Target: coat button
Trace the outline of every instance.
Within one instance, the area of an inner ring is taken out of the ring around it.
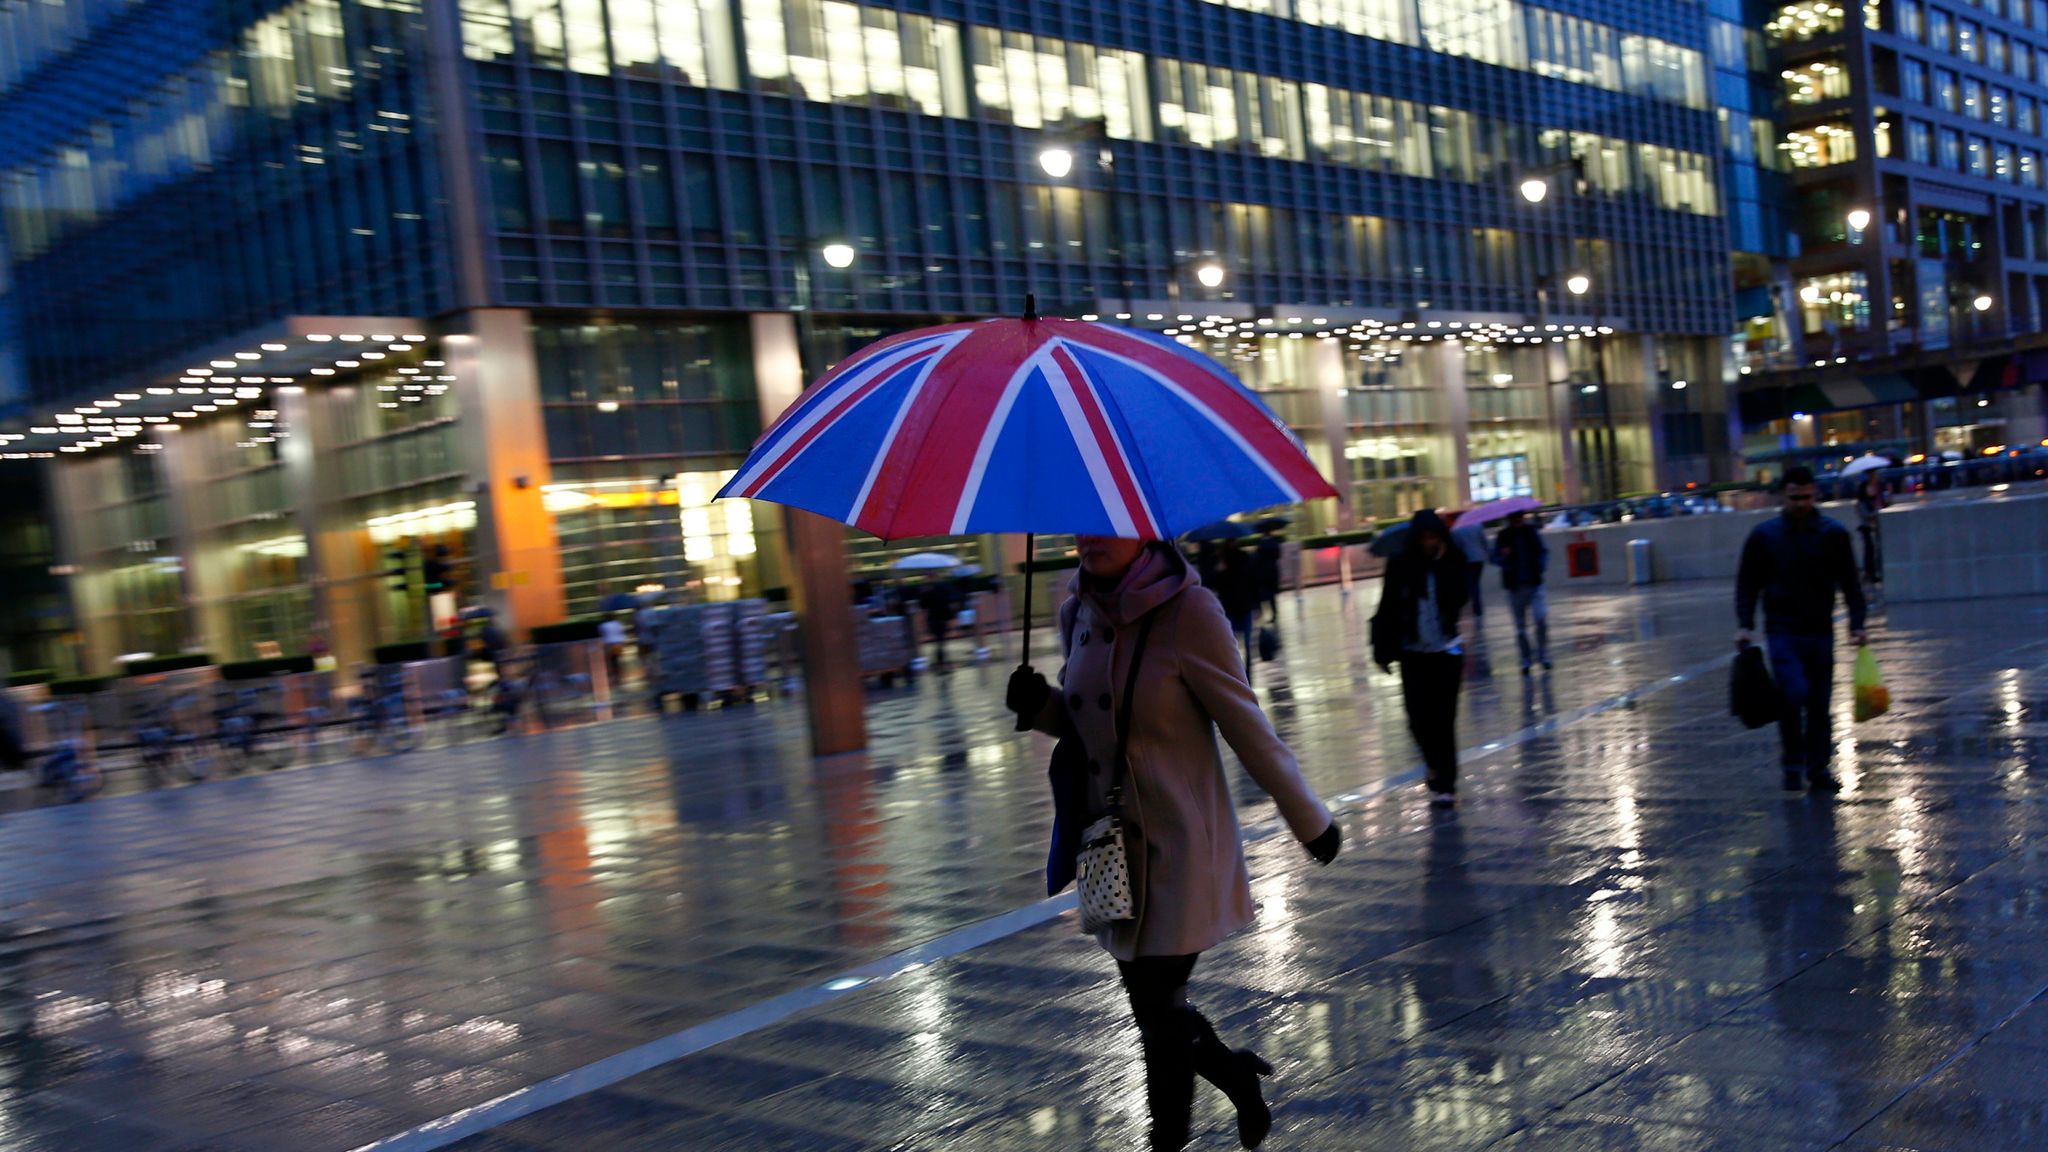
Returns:
[[[1083,705],[1083,700],[1080,694],[1076,693],[1070,695],[1068,701],[1071,710],[1080,710]]]
[[[1090,632],[1084,631],[1079,638],[1079,644],[1083,646],[1087,645],[1090,641],[1091,636]]]
[[[1105,711],[1110,711],[1113,705],[1111,694],[1107,693],[1102,693],[1098,699],[1098,704],[1101,709]]]

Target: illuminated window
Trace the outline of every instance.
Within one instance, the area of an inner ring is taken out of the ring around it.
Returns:
[[[1855,134],[1846,124],[1832,123],[1787,132],[1785,141],[1780,147],[1787,153],[1790,163],[1797,168],[1822,167],[1849,162],[1856,158]]]
[[[1765,25],[1766,37],[1773,43],[1797,42],[1838,32],[1842,27],[1842,10],[1829,0],[1798,0],[1798,2],[1782,5]]]
[[[1804,279],[1799,282],[1798,292],[1805,332],[1809,335],[1846,331],[1860,331],[1869,328],[1870,316],[1867,273],[1860,271],[1849,271]]]
[[[1809,105],[1847,98],[1851,89],[1849,72],[1839,58],[1831,58],[1781,70],[1782,91],[1786,102],[1797,105]],[[1921,85],[1924,90],[1924,73],[1921,73]]]
[[[1516,68],[1525,68],[1527,64],[1518,12],[1511,0],[1418,0],[1418,22],[1423,44],[1434,51]]]
[[[1111,138],[1151,140],[1152,136],[1145,58],[1137,53],[1104,49],[1021,33],[976,28],[970,38],[972,79],[979,108],[986,114],[1030,129],[1100,121]]]

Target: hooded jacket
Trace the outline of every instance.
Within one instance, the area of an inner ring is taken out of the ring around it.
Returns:
[[[1383,666],[1392,664],[1420,637],[1419,610],[1428,593],[1428,578],[1435,576],[1438,623],[1445,636],[1457,636],[1459,617],[1469,598],[1467,561],[1439,514],[1426,508],[1412,516],[1405,549],[1389,559],[1384,573],[1382,598],[1370,625],[1374,662]],[[1445,536],[1444,554],[1432,561],[1424,550],[1424,536],[1431,531]]]
[[[1295,838],[1306,844],[1328,829],[1332,815],[1304,780],[1293,754],[1276,735],[1246,680],[1235,636],[1218,600],[1171,546],[1149,546],[1114,589],[1100,589],[1078,574],[1059,615],[1066,657],[1058,692],[1039,716],[1036,727],[1054,736],[1078,738],[1086,749],[1089,812],[1105,812],[1116,752],[1116,721],[1143,617],[1153,619],[1140,663],[1129,739],[1123,815],[1133,835],[1131,861],[1138,918],[1097,934],[1098,941],[1118,959],[1195,954],[1209,949],[1251,921],[1253,909],[1236,810],[1216,739],[1219,731],[1261,789],[1271,796]]]

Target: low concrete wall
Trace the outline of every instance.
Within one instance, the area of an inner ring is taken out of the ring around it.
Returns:
[[[2048,594],[2048,494],[2037,492],[1890,509],[1881,517],[1886,597],[1891,603]]]
[[[1628,581],[1628,542],[1640,538],[1650,541],[1654,582],[1706,579],[1734,579],[1742,546],[1752,528],[1779,513],[1776,509],[1754,511],[1728,512],[1548,531],[1543,534],[1551,553],[1548,580],[1554,585],[1625,585]],[[1596,544],[1600,570],[1596,576],[1568,577],[1566,546],[1579,540]],[[1847,506],[1829,508],[1830,515],[1854,514]]]

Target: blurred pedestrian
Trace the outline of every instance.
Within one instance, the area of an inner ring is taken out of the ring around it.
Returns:
[[[920,594],[919,603],[925,615],[927,630],[934,646],[934,668],[941,670],[948,668],[945,646],[953,619],[957,612],[958,601],[952,583],[945,580],[933,580],[925,585]]]
[[[1524,675],[1531,675],[1533,664],[1539,662],[1547,672],[1552,666],[1548,645],[1547,606],[1544,588],[1544,578],[1547,565],[1547,549],[1537,528],[1529,522],[1525,513],[1518,512],[1511,515],[1497,536],[1493,551],[1493,562],[1501,568],[1502,585],[1507,594],[1514,619],[1521,669]],[[1533,618],[1535,638],[1532,646],[1529,625]]]
[[[1449,528],[1436,512],[1426,509],[1413,515],[1405,549],[1389,558],[1384,575],[1382,599],[1370,625],[1374,660],[1384,671],[1399,662],[1409,728],[1424,757],[1432,805],[1449,806],[1456,803],[1457,747],[1455,729],[1458,696],[1464,672],[1463,646],[1459,633],[1459,618],[1468,597],[1469,569],[1463,552],[1453,544]]]
[[[1814,792],[1836,792],[1841,786],[1828,768],[1832,751],[1830,701],[1834,662],[1835,596],[1838,586],[1849,609],[1851,638],[1859,648],[1867,644],[1866,605],[1847,529],[1818,511],[1816,481],[1810,469],[1800,465],[1787,470],[1782,487],[1783,513],[1754,527],[1743,547],[1737,581],[1738,651],[1751,645],[1757,605],[1762,602],[1768,655],[1780,696],[1781,765],[1784,789],[1796,792],[1803,782]]]
[[[1213,591],[1220,602],[1233,631],[1238,637],[1247,669],[1252,666],[1252,636],[1259,600],[1257,581],[1252,559],[1245,551],[1233,544],[1225,543],[1216,548]]]
[[[1041,731],[1082,742],[1087,760],[1085,789],[1091,820],[1111,810],[1116,792],[1124,814],[1136,915],[1096,933],[1097,940],[1115,958],[1140,1032],[1154,1150],[1180,1149],[1187,1143],[1195,1075],[1211,1082],[1236,1105],[1241,1142],[1249,1149],[1264,1139],[1272,1120],[1259,1082],[1272,1068],[1251,1049],[1229,1049],[1206,1018],[1186,1002],[1186,985],[1200,955],[1252,921],[1253,910],[1235,805],[1215,740],[1219,730],[1258,785],[1275,800],[1291,832],[1321,864],[1334,860],[1342,838],[1329,812],[1305,782],[1292,754],[1273,731],[1242,671],[1224,610],[1172,545],[1083,535],[1077,540],[1081,567],[1059,617],[1066,659],[1059,695],[1029,666],[1012,674],[1006,703]]]
[[[603,650],[603,656],[608,676],[608,682],[615,691],[621,683],[622,658],[628,639],[627,629],[614,613],[605,617],[599,625],[599,636]]]
[[[1479,523],[1458,524],[1452,532],[1452,539],[1465,560],[1470,604],[1475,621],[1484,616],[1481,592],[1484,572],[1491,555],[1484,525]]]
[[[1281,586],[1281,573],[1284,545],[1276,528],[1270,527],[1261,532],[1255,546],[1256,572],[1259,602],[1267,609],[1269,621],[1277,626],[1278,615],[1277,601]]]
[[[1863,579],[1873,585],[1882,583],[1881,527],[1880,514],[1889,503],[1884,482],[1876,470],[1867,473],[1859,488],[1856,503],[1859,531],[1863,545]]]

